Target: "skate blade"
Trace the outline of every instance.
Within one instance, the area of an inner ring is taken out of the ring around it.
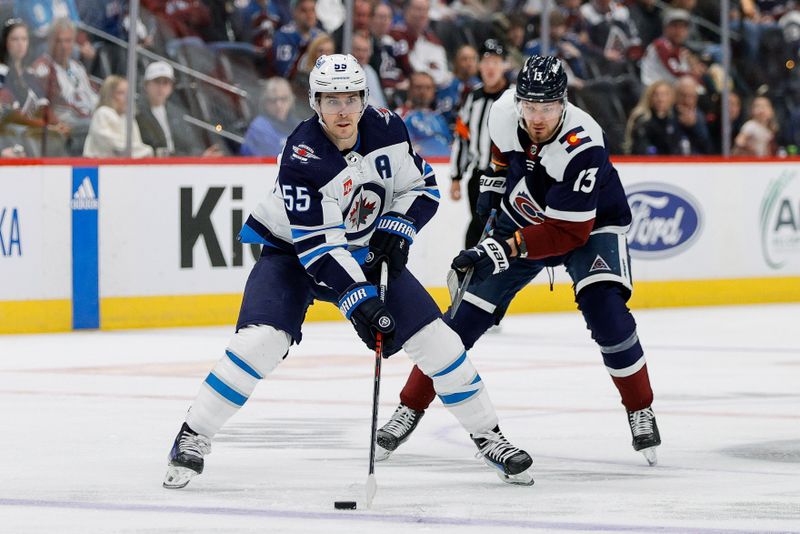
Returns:
[[[530,469],[527,470],[515,475],[509,475],[498,471],[497,475],[505,483],[513,485],[530,486],[534,485],[534,481],[533,477],[531,473],[529,473]]]
[[[388,450],[376,443],[375,454],[375,461],[378,462],[387,460],[391,455],[393,451]]]
[[[520,473],[512,475],[510,474],[506,474],[501,467],[484,458],[484,462],[495,471],[498,477],[505,483],[515,485],[530,486],[534,484],[534,480],[532,474],[532,466]]]
[[[655,466],[657,463],[657,458],[656,447],[650,447],[639,450],[644,456],[650,466]]]
[[[197,472],[188,468],[179,466],[174,466],[170,465],[168,468],[167,473],[163,482],[163,487],[169,489],[178,489],[183,488],[188,484],[190,480],[198,474]]]

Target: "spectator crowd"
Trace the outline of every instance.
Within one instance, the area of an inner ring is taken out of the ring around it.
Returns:
[[[732,31],[732,70],[727,78],[721,66],[720,0],[555,0],[548,16],[548,47],[540,34],[542,0],[353,0],[352,53],[366,71],[372,105],[394,110],[405,120],[413,144],[423,156],[449,156],[459,143],[458,111],[478,84],[505,85],[483,79],[478,52],[489,39],[501,44],[505,55],[497,60],[507,83],[512,83],[526,55],[549,54],[561,57],[568,71],[570,100],[592,113],[607,132],[612,153],[644,155],[720,155],[722,148],[722,88],[728,84],[733,154],[761,157],[797,155],[800,144],[800,8],[799,0],[733,0],[728,15]],[[342,0],[142,0],[138,20],[130,21],[127,0],[0,0],[0,157],[82,156],[111,158],[126,153],[128,91],[135,91],[135,123],[132,127],[133,156],[276,156],[293,127],[312,114],[307,98],[309,73],[319,55],[343,51],[345,12]],[[135,32],[141,46],[152,54],[139,55],[135,88],[128,85],[125,47],[129,32]]]

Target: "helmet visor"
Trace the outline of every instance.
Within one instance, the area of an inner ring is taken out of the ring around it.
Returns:
[[[523,100],[517,100],[517,108],[519,115],[527,120],[543,119],[546,120],[556,118],[560,116],[564,109],[564,105],[561,100],[546,102],[534,102]]]
[[[323,114],[345,114],[360,113],[363,108],[363,100],[360,94],[341,95],[333,94],[324,94],[319,100],[320,112]]]

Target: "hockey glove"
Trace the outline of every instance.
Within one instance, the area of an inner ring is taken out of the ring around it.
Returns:
[[[379,219],[376,229],[369,242],[369,249],[363,269],[369,280],[376,281],[380,271],[380,266],[383,261],[387,261],[390,277],[395,278],[402,272],[408,260],[409,249],[416,234],[416,229],[410,219],[398,214],[388,213]]]
[[[492,275],[505,271],[509,268],[511,249],[505,240],[498,241],[490,237],[486,239],[471,249],[462,250],[453,260],[451,266],[461,281],[470,268],[474,269],[472,280],[481,281]]]
[[[487,170],[486,174],[479,177],[479,194],[476,206],[476,212],[482,223],[486,222],[492,209],[499,209],[503,197],[506,191],[506,180],[505,171]]]
[[[351,286],[339,300],[339,308],[343,315],[352,322],[358,335],[369,348],[374,350],[376,345],[376,336],[378,332],[382,333],[384,342],[390,341],[393,336],[395,328],[395,321],[384,304],[379,300],[376,286],[369,284],[363,283]]]

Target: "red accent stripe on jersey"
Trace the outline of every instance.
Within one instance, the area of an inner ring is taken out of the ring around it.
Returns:
[[[545,218],[544,223],[526,226],[519,231],[525,241],[529,259],[538,259],[562,255],[586,243],[594,225],[594,218],[584,222],[574,222]]]

